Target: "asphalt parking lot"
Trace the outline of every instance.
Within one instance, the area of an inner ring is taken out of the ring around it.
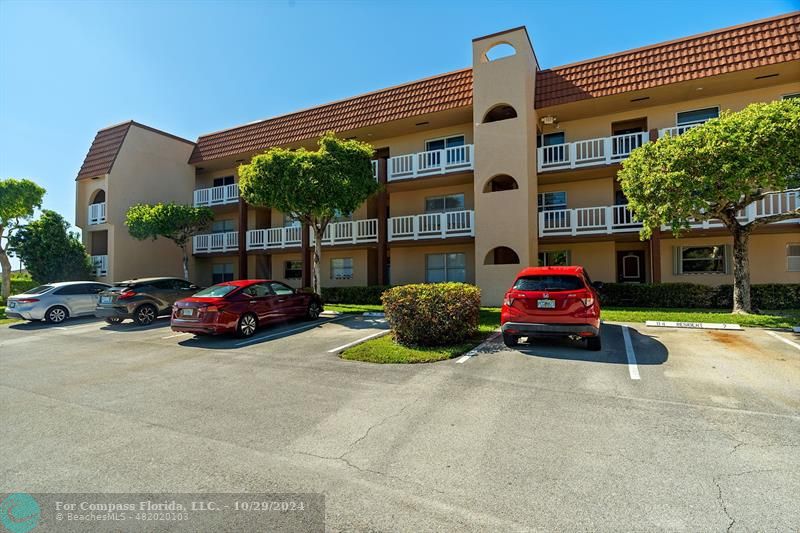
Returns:
[[[113,328],[92,320],[76,320],[55,328],[40,323],[0,326],[0,451],[0,489],[4,492],[322,492],[326,498],[326,527],[331,530],[774,530],[796,530],[800,521],[800,339],[790,333],[751,329],[740,331],[698,331],[615,324],[604,324],[602,352],[590,352],[569,341],[536,341],[509,350],[495,339],[472,356],[425,365],[376,365],[340,360],[332,350],[387,328],[379,318],[337,317],[311,323],[297,322],[264,329],[251,339],[203,338],[174,334],[163,319],[145,329],[128,324]]]

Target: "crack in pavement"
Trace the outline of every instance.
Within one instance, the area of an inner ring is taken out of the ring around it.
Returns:
[[[351,453],[353,448],[368,437],[368,436],[373,429],[382,425],[391,419],[401,416],[405,411],[418,403],[420,399],[418,396],[413,402],[405,406],[395,413],[385,417],[378,422],[370,426],[363,435],[351,443],[343,454],[339,456],[340,459]]]
[[[717,499],[722,510],[726,516],[730,521],[726,531],[730,532],[736,522],[736,520],[730,513],[726,502],[723,496],[722,488],[720,484],[720,479],[728,477],[737,477],[750,474],[758,473],[775,472],[780,471],[780,469],[755,469],[737,473],[727,474],[721,474],[713,478],[713,482],[717,488],[718,496],[717,494]],[[746,443],[742,443],[737,446]]]

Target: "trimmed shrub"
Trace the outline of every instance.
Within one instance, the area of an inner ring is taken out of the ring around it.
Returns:
[[[354,286],[350,287],[322,287],[322,298],[324,303],[337,304],[381,305],[381,294],[390,287],[388,286]]]
[[[687,283],[635,284],[606,283],[599,293],[602,305],[613,307],[674,308],[732,308],[733,290],[732,285],[711,286]],[[759,284],[751,286],[751,295],[753,307],[759,309],[781,309],[800,308],[800,284]]]
[[[26,276],[16,276],[12,275],[11,282],[11,295],[19,294],[41,285],[41,283],[33,280]],[[5,298],[0,298],[0,304],[5,305]]]
[[[463,341],[476,333],[480,315],[480,289],[472,285],[461,283],[438,283],[434,284],[416,284],[394,287],[385,291],[381,297],[386,317],[396,341],[402,345],[431,346],[453,344]]]

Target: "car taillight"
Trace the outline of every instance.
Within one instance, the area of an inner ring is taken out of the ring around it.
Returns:
[[[580,298],[580,300],[586,308],[587,307],[591,307],[594,303],[594,298],[592,297],[586,297],[584,298]]]
[[[219,312],[220,308],[219,306],[214,305],[210,305],[203,308],[201,309],[205,312],[210,313],[215,312]]]
[[[119,294],[118,299],[128,299],[133,297],[137,295],[137,293],[133,291],[124,291]]]
[[[504,299],[503,304],[506,306],[512,306],[515,300],[513,296],[509,295],[506,295]]]
[[[39,299],[35,298],[20,298],[18,299],[12,300],[18,303],[34,303],[39,301]]]

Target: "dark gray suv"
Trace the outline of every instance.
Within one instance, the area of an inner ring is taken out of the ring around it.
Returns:
[[[180,278],[164,277],[134,279],[116,283],[109,289],[100,293],[98,302],[94,315],[105,319],[107,323],[113,325],[121,323],[125,318],[132,318],[137,325],[149,325],[159,316],[169,316],[173,305],[176,301],[190,296],[201,289],[198,286]]]

